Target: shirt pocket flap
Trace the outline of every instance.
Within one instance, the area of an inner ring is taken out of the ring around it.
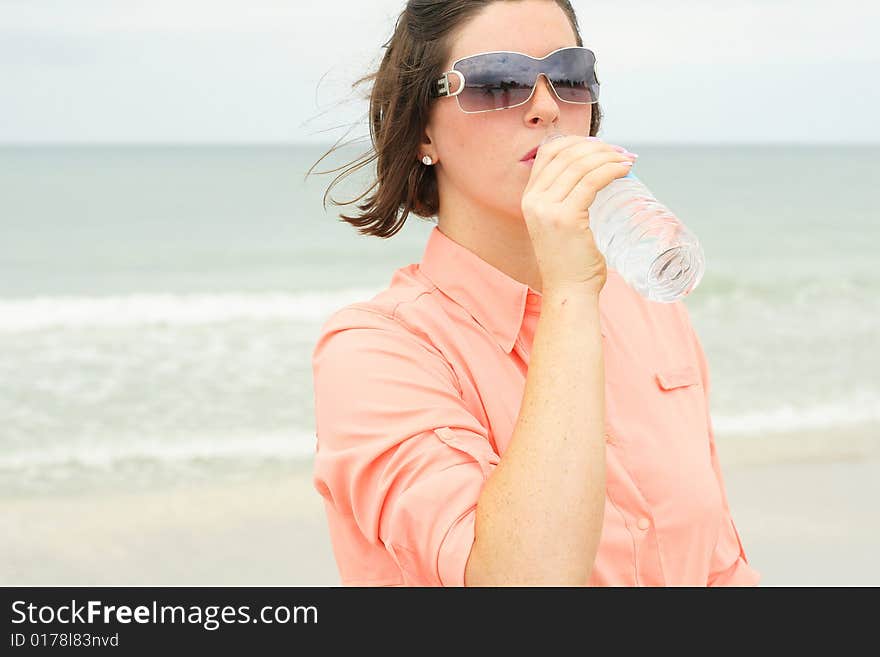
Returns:
[[[501,458],[492,448],[488,441],[478,436],[467,433],[463,435],[458,434],[448,427],[439,427],[434,429],[435,434],[446,444],[469,455],[480,465],[484,478],[488,478],[494,466],[499,464]]]
[[[700,373],[697,367],[691,364],[666,367],[656,371],[656,378],[658,383],[662,389],[667,390],[701,383]]]

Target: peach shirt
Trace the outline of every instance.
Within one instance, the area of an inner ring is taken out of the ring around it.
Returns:
[[[313,481],[324,502],[332,545],[343,586],[463,586],[466,562],[474,540],[476,504],[483,484],[505,453],[518,417],[542,295],[519,283],[433,227],[421,261],[396,270],[388,287],[370,300],[338,309],[324,324],[312,356],[317,446]],[[709,373],[706,359],[684,303],[664,304],[645,300],[611,268],[599,299],[606,377],[606,502],[602,534],[589,584],[595,586],[757,586],[761,576],[748,562],[728,506],[709,413]]]

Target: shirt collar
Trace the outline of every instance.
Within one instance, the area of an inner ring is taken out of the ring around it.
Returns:
[[[528,286],[513,279],[443,233],[435,226],[430,233],[419,269],[436,287],[462,307],[484,328],[490,333],[506,353],[510,353],[520,332],[526,307],[532,310],[540,310],[540,294]]]

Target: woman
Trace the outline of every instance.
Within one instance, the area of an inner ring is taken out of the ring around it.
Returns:
[[[562,0],[411,0],[401,15],[374,80],[371,99],[372,134],[378,159],[376,190],[357,217],[342,217],[364,234],[393,236],[410,212],[437,219],[420,262],[395,271],[389,287],[371,300],[341,308],[326,321],[313,354],[317,439],[314,484],[324,499],[334,551],[343,585],[473,586],[478,585],[667,586],[756,585],[761,575],[750,567],[730,514],[711,428],[707,361],[683,303],[661,304],[644,300],[606,265],[589,228],[588,208],[599,189],[628,172],[635,155],[595,138],[600,120],[593,55],[584,47],[570,2]],[[543,144],[531,162],[529,155],[555,129],[569,135]]]

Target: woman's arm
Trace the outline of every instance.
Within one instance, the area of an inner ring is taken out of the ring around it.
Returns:
[[[465,571],[466,586],[485,585],[587,585],[600,540],[605,508],[604,363],[599,318],[598,292],[573,286],[545,292],[535,335],[520,414],[510,443],[500,463],[485,482],[477,503],[476,536]]]

